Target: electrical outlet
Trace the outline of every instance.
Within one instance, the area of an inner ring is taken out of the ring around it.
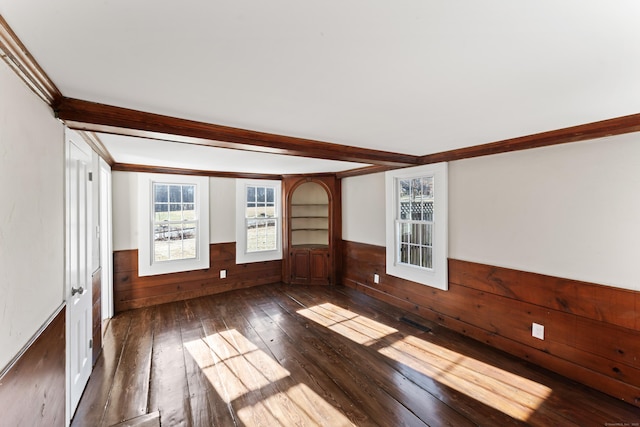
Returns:
[[[220,270],[220,278],[223,279],[227,277],[227,270]]]
[[[379,276],[378,274],[374,274],[373,279],[373,280],[375,284],[379,284]]]
[[[541,340],[544,340],[544,326],[540,324],[534,323],[532,325],[532,336]]]

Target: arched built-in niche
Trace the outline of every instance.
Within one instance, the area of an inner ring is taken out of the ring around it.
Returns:
[[[321,247],[323,246],[328,247],[329,243],[329,197],[323,186],[313,181],[309,181],[301,184],[294,189],[291,198],[291,208],[290,212],[291,226],[291,246],[295,248],[301,246]]]
[[[341,225],[340,217],[341,211],[339,182],[335,176],[317,176],[290,176],[283,180],[285,230],[283,236],[284,257],[283,262],[283,282],[291,284],[335,284],[339,276]]]

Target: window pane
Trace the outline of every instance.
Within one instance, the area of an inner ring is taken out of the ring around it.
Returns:
[[[400,241],[403,242],[409,242],[410,230],[410,224],[406,223],[401,223],[400,226]]]
[[[400,262],[405,264],[409,262],[409,246],[406,244],[401,244],[400,247]]]
[[[275,218],[276,215],[275,204],[271,203],[268,203],[265,209],[265,217],[270,218]]]
[[[268,187],[267,190],[267,202],[273,204],[275,203],[275,189],[271,187]]]
[[[186,220],[195,220],[196,218],[195,205],[193,204],[184,204],[183,207],[183,219]]]
[[[422,244],[426,246],[432,246],[432,233],[433,225],[431,224],[422,224],[421,229],[422,227]]]
[[[169,217],[168,212],[168,204],[164,203],[158,203],[154,204],[154,220],[157,221],[164,221],[168,220]]]
[[[246,195],[247,202],[255,202],[256,200],[256,190],[254,186],[247,186],[247,197]]]
[[[182,202],[185,203],[194,203],[195,201],[195,186],[193,185],[186,185],[182,186]]]
[[[422,267],[431,269],[433,265],[432,252],[432,248],[430,247],[422,247],[422,257],[420,266]]]
[[[169,201],[174,203],[178,203],[182,201],[182,189],[180,185],[170,185],[169,188]]]
[[[399,194],[400,212],[399,219],[410,219],[410,196],[411,192],[410,185],[410,180],[399,180]]]
[[[257,195],[257,202],[260,203],[265,203],[266,201],[266,188],[264,187],[257,187],[256,191]]]
[[[410,243],[419,244],[421,243],[421,235],[420,231],[421,229],[421,225],[419,224],[411,224],[411,226]]]
[[[197,252],[196,253],[197,241],[197,228],[196,223],[185,223],[182,230],[182,234],[183,246],[182,250],[181,259],[189,259],[196,258]]]
[[[182,214],[181,210],[182,206],[181,204],[177,204],[173,203],[169,205],[170,210],[169,219],[171,221],[181,221],[182,219]]]
[[[167,185],[159,184],[154,184],[154,201],[157,202],[168,202],[168,187]]]
[[[410,252],[409,259],[408,263],[412,265],[420,265],[420,248],[419,246],[411,245],[409,248]]]
[[[422,194],[423,200],[433,200],[433,177],[426,177],[422,178]]]

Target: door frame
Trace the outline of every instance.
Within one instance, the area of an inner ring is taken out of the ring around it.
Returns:
[[[64,194],[64,200],[65,222],[64,226],[65,246],[64,286],[64,299],[66,303],[65,314],[66,318],[65,335],[65,365],[66,369],[65,382],[65,425],[69,426],[76,408],[72,408],[71,393],[71,351],[75,336],[71,333],[69,312],[71,300],[71,245],[71,213],[69,208],[71,189],[70,191],[71,179],[70,172],[71,150],[71,142],[73,138],[73,144],[82,151],[89,153],[88,172],[93,170],[93,151],[79,134],[65,127],[64,140],[65,157]],[[86,227],[87,239],[85,259],[87,260],[87,281],[86,296],[91,300],[92,280],[92,270],[91,266],[92,254],[93,211],[92,199],[93,195],[93,186],[89,184],[88,189],[89,195],[86,202],[88,211]],[[91,332],[92,319],[88,319],[88,328]],[[93,367],[90,359],[90,371]],[[90,317],[93,310],[89,310]]]
[[[113,293],[113,288],[112,223],[112,180],[111,167],[101,157],[99,160],[99,192],[98,196],[100,205],[100,266],[102,267],[101,290],[102,317],[101,321],[104,326],[104,320],[112,318],[114,314]],[[101,329],[104,337],[105,330]]]

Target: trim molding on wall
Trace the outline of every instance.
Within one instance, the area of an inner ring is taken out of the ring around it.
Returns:
[[[65,395],[66,373],[65,366],[66,362],[65,353],[66,349],[65,330],[66,316],[65,303],[56,310],[48,321],[14,360],[0,375],[0,414],[2,414],[2,422],[8,425],[63,425],[65,421]]]
[[[16,73],[44,102],[53,107],[62,99],[62,94],[29,52],[10,27],[3,17],[0,14],[0,56]]]
[[[152,276],[138,277],[138,250],[114,251],[114,304],[116,313],[127,310],[220,293],[230,290],[280,282],[282,278],[282,260],[240,264],[235,263],[236,250],[235,243],[210,244],[210,268],[201,270]],[[219,276],[219,270],[227,270],[227,277],[223,280]]]
[[[29,349],[40,337],[45,331],[55,320],[59,315],[66,308],[66,303],[62,303],[54,312],[40,328],[14,357],[0,372],[0,380],[12,368]]]
[[[114,167],[115,161],[99,137],[96,133],[92,132],[79,131],[80,136],[86,141],[89,145],[109,166]]]
[[[369,295],[415,313],[422,317],[628,402],[640,406],[640,331],[640,317],[636,314],[640,303],[640,292],[458,260],[449,259],[449,291],[441,291],[385,274],[385,247],[343,241],[343,284]],[[531,332],[533,322],[545,325],[545,340],[533,338]],[[373,273],[379,274],[380,284],[373,284]]]

